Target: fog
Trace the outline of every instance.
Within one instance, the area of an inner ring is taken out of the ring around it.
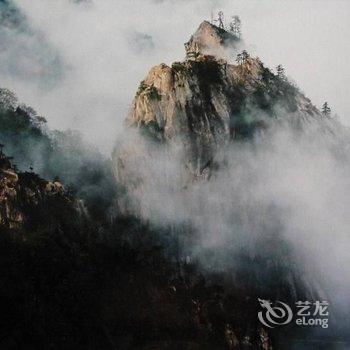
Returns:
[[[166,147],[159,147],[133,135],[128,136],[133,148],[122,168],[127,169],[128,181],[135,184],[129,188],[128,206],[131,211],[158,227],[172,227],[189,232],[192,238],[183,244],[180,253],[185,261],[195,260],[202,266],[203,271],[225,273],[233,276],[241,267],[241,252],[247,252],[253,262],[256,255],[280,267],[287,263],[284,278],[295,278],[289,288],[293,290],[295,281],[301,280],[316,293],[313,297],[331,301],[333,316],[349,309],[348,291],[350,286],[350,240],[349,236],[350,218],[350,151],[349,135],[337,129],[336,138],[332,132],[320,132],[319,128],[305,124],[302,134],[286,123],[281,125],[271,125],[269,131],[258,135],[250,142],[230,144],[217,154],[215,159],[220,165],[219,170],[214,171],[209,181],[204,180],[188,181],[188,171],[184,165],[185,156],[181,145],[175,141]],[[259,272],[253,265],[245,268],[248,274],[257,274],[259,282],[267,272],[265,265],[258,266]],[[348,329],[349,325],[345,323],[336,325]],[[290,248],[284,252],[284,243]],[[297,271],[297,276],[288,277]],[[268,283],[266,279],[261,284]]]
[[[86,138],[108,155],[117,137],[123,132],[122,124],[138,85],[151,66],[164,62],[169,64],[184,57],[183,45],[203,19],[210,19],[211,11],[224,10],[227,20],[231,14],[240,14],[243,24],[243,35],[251,53],[257,55],[268,65],[273,67],[280,63],[284,65],[287,72],[318,106],[326,100],[346,124],[350,124],[350,108],[347,102],[347,97],[350,91],[348,61],[350,51],[348,17],[350,6],[349,1],[226,1],[194,0],[190,1],[112,0],[101,0],[76,2],[65,0],[13,0],[27,20],[20,29],[10,28],[1,31],[3,42],[0,52],[0,85],[15,90],[21,100],[31,105],[49,120],[49,127],[61,129],[73,128],[82,132]]]

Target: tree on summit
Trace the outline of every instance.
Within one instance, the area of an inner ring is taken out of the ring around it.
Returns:
[[[220,28],[225,30],[224,18],[224,14],[223,11],[219,11],[218,14],[218,18],[214,20],[213,13],[212,11],[211,18],[211,24],[213,24]]]
[[[224,20],[224,15],[223,11],[219,11],[218,14],[218,19],[216,20],[218,23],[218,27],[224,29],[225,29]]]
[[[280,63],[276,68],[278,78],[282,80],[286,80],[285,70],[283,66]]]
[[[238,38],[242,37],[241,36],[241,21],[239,16],[235,15],[236,16],[232,16],[232,20],[229,26],[229,28],[230,32]]]
[[[245,50],[243,50],[242,53],[237,54],[236,61],[239,65],[242,65],[247,62],[247,61],[250,57],[249,53]]]
[[[214,19],[213,14],[212,12],[211,17],[211,24],[213,24],[220,28],[230,32],[232,34],[238,38],[240,38],[242,34],[241,33],[241,20],[239,16],[235,15],[231,17],[232,19],[228,27],[225,24],[224,15],[223,11],[219,11],[217,19]]]
[[[238,53],[240,54],[237,54],[236,61],[239,65],[242,65],[243,64],[242,53]]]
[[[331,113],[331,109],[328,104],[328,102],[325,102],[322,107],[322,114],[326,117],[330,117]]]
[[[243,50],[242,53],[242,58],[244,64],[250,57],[249,53],[245,50]]]

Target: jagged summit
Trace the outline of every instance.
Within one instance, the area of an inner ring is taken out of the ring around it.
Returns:
[[[223,58],[226,58],[229,52],[237,48],[238,44],[241,40],[236,36],[225,30],[207,21],[203,21],[187,43],[185,43],[186,55],[187,59],[196,59],[203,55],[211,55]]]
[[[259,58],[251,57],[246,50],[233,52],[228,60],[222,57],[222,53],[227,53],[227,48],[235,50],[241,41],[238,37],[223,29],[204,20],[186,44],[187,59],[181,62],[175,62],[170,66],[163,64],[153,67],[147,76],[141,83],[134,99],[131,110],[126,120],[128,126],[135,127],[154,140],[163,141],[179,140],[185,150],[186,158],[185,165],[196,177],[201,176],[212,163],[216,153],[225,143],[252,137],[256,131],[267,129],[276,120],[286,121],[297,127],[307,124],[312,124],[322,128],[329,124],[321,113],[302,92],[282,74],[275,74],[262,63]]]

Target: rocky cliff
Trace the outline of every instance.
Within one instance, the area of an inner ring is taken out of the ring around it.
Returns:
[[[187,43],[185,43],[186,54],[186,58],[195,60],[206,55],[212,55],[221,58],[228,58],[235,53],[238,53],[239,49],[242,45],[242,41],[236,36],[230,33],[223,29],[213,25],[207,21],[203,21],[197,30]]]
[[[184,146],[188,166],[195,176],[200,176],[213,161],[216,151],[228,142],[251,137],[255,132],[266,129],[274,120],[288,121],[296,127],[306,123],[320,126],[328,123],[317,108],[283,75],[276,75],[257,58],[251,57],[245,50],[240,54],[237,48],[241,45],[241,41],[228,32],[204,21],[186,45],[186,59],[181,62],[174,62],[171,66],[161,64],[152,68],[145,79],[141,82],[126,122],[128,126],[137,128],[158,141],[179,141]],[[228,51],[231,56],[227,56]]]
[[[32,227],[47,225],[58,213],[58,211],[86,214],[83,204],[74,198],[64,187],[58,180],[52,181],[48,181],[41,178],[33,172],[19,172],[16,167],[11,164],[11,158],[5,156],[1,150],[0,155],[0,225],[5,228],[12,229],[22,229],[28,225]]]

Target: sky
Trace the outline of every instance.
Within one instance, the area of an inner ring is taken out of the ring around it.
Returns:
[[[240,16],[243,24],[243,37],[251,54],[259,56],[266,65],[272,68],[279,64],[284,65],[287,74],[318,107],[327,100],[333,110],[346,125],[350,125],[350,107],[348,101],[350,90],[350,68],[346,63],[350,58],[350,26],[348,20],[350,13],[350,1],[282,0],[245,1],[223,0],[91,0],[78,3],[67,0],[12,0],[27,18],[25,31],[6,31],[6,43],[0,51],[0,85],[14,90],[22,101],[26,102],[47,118],[50,127],[60,129],[76,128],[92,143],[108,154],[123,129],[123,124],[140,81],[144,78],[151,67],[163,62],[168,64],[184,58],[184,44],[203,19],[210,19],[211,13],[223,10],[227,20],[236,13]]]

